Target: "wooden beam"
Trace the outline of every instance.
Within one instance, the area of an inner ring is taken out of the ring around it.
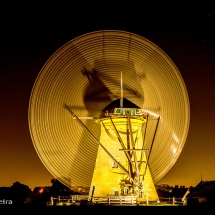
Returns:
[[[148,151],[150,149],[118,149],[121,151]]]
[[[132,154],[133,154],[135,163],[136,171],[137,180],[139,185],[138,187],[140,187],[140,173],[138,164],[137,159],[136,151],[134,150]],[[130,134],[130,137],[133,149],[135,149],[135,143],[133,138],[132,129],[130,118],[130,114],[128,114],[128,122]]]
[[[108,112],[109,117],[114,128],[115,133],[123,149],[125,149],[126,149],[124,144],[119,134],[118,130],[117,130],[115,125],[109,113]],[[129,160],[132,166],[132,162],[131,157],[126,150],[124,151],[125,153],[126,158],[127,156],[128,162]]]

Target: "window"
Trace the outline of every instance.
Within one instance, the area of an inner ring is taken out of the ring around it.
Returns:
[[[124,195],[128,195],[128,189],[129,191],[128,187],[124,187]]]
[[[114,190],[114,196],[119,196],[119,190]]]
[[[120,109],[115,109],[115,112],[118,114],[120,114]]]

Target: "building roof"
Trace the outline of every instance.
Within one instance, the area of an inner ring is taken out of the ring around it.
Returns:
[[[114,108],[112,109],[116,108],[120,108],[120,99],[117,99],[115,100],[105,107],[103,110],[104,111],[108,110]],[[123,98],[123,108],[135,108],[140,109],[140,107],[138,107],[138,106],[127,99],[125,98]]]
[[[194,188],[193,188],[191,192],[188,196],[191,197],[215,197],[215,180],[210,180],[212,181],[200,181],[200,183]]]

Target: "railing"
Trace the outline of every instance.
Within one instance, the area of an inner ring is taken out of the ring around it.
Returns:
[[[88,200],[88,195],[71,195],[69,196],[65,196],[51,197],[51,200],[50,205],[53,205],[57,202],[70,202],[72,203],[76,201],[84,200]]]
[[[136,204],[137,202],[137,196],[105,196],[101,197],[93,197],[92,200],[93,203],[102,204]],[[90,195],[71,195],[69,196],[65,196],[51,197],[51,201],[50,201],[49,205],[54,205],[60,202],[68,203],[72,203],[71,204],[77,201],[86,200],[88,200],[89,196]],[[171,198],[159,197],[159,200],[156,202],[159,204],[180,205],[187,205],[187,198],[184,199],[184,201],[182,201],[182,198],[178,198],[172,197]],[[150,205],[152,203],[149,203],[147,197],[146,199],[146,205]]]
[[[102,197],[93,197],[92,200],[94,203],[103,204],[136,204],[136,198],[138,197],[134,196],[104,196]]]
[[[180,205],[187,205],[187,198],[184,199],[184,201],[182,201],[182,198],[170,197],[159,197],[159,201],[163,203],[175,205],[177,204],[178,205],[182,204]]]

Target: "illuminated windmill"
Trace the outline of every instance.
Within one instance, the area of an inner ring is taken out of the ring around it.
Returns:
[[[144,141],[143,137],[144,131],[144,126],[148,119],[148,115],[144,115],[141,109],[132,103],[125,99],[123,103],[126,103],[123,108],[118,106],[119,100],[116,100],[103,110],[101,116],[96,122],[101,123],[101,134],[100,141],[108,151],[108,153],[100,146],[98,150],[97,158],[91,185],[91,187],[95,187],[94,195],[97,196],[116,195],[135,195],[139,197],[144,197],[148,196],[150,200],[156,200],[158,199],[153,180],[151,176],[147,161],[146,153],[145,152],[150,150],[144,148]]]
[[[148,40],[133,33],[114,30],[105,30],[88,33],[73,39],[57,50],[48,60],[39,73],[34,85],[29,103],[29,127],[32,140],[37,154],[50,173],[68,187],[89,187],[95,182],[96,166],[102,164],[98,154],[105,141],[99,139],[104,137],[111,138],[111,144],[115,143],[119,146],[117,151],[122,157],[122,161],[118,162],[118,157],[111,152],[119,168],[110,168],[121,173],[117,183],[122,185],[133,184],[138,188],[144,176],[143,191],[154,189],[150,185],[150,180],[156,183],[167,173],[177,160],[185,143],[189,127],[190,113],[188,96],[184,82],[177,68],[168,56],[157,46]],[[120,82],[118,78],[121,70],[123,74],[123,97],[130,102],[129,114],[117,113],[120,117],[116,120],[114,112],[107,112],[111,115],[102,115],[101,111],[106,109],[111,102],[119,101],[119,109],[126,111],[126,102],[120,107],[120,95],[119,90]],[[135,133],[130,132],[133,136],[129,141],[128,149],[128,141],[124,139],[127,135],[119,132],[131,131],[133,127],[137,130],[142,127],[142,135],[138,135],[138,142]],[[115,142],[114,137],[118,137],[111,120],[115,125],[125,147],[121,143],[119,139]],[[143,110],[143,114],[138,118],[131,113],[135,110]],[[118,123],[119,118],[124,120],[122,128]],[[125,188],[116,186],[116,190]],[[146,173],[148,167],[151,174]],[[148,135],[143,135],[146,129]],[[99,190],[98,183],[95,192]],[[121,165],[127,169],[123,171]],[[150,151],[153,143],[152,154]],[[76,119],[71,116],[72,112]],[[147,116],[155,119],[150,120]],[[82,124],[78,124],[79,119]],[[68,112],[64,107],[66,105]],[[130,165],[130,169],[126,167]]]
[[[91,184],[91,189],[93,189],[94,196],[121,195],[127,196],[128,195],[135,195],[142,198],[145,197],[152,201],[158,200],[158,198],[154,183],[149,170],[148,163],[155,135],[153,138],[150,150],[144,148],[144,138],[147,126],[145,125],[149,119],[149,114],[143,112],[143,110],[139,107],[123,97],[122,73],[121,71],[120,92],[120,99],[116,99],[102,110],[100,115],[95,122],[101,124],[101,130],[100,141],[96,139],[94,136],[83,123],[79,117],[75,115],[73,111],[66,105],[63,105],[81,125],[93,136],[99,145],[96,162]],[[149,151],[146,157],[145,151]],[[159,116],[157,120],[157,125],[159,121]],[[156,127],[155,134],[158,127]]]

